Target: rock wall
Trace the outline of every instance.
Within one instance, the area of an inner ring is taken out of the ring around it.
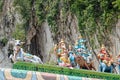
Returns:
[[[43,61],[44,62],[52,61],[56,61],[56,58],[54,54],[51,54],[54,52],[51,49],[53,48],[54,44],[58,43],[62,37],[65,41],[67,45],[72,43],[72,46],[79,35],[80,35],[78,25],[78,21],[75,15],[73,15],[69,12],[67,16],[66,17],[65,21],[60,18],[61,19],[57,21],[58,23],[57,27],[59,31],[57,32],[59,33],[55,33],[49,28],[52,26],[48,25],[48,23],[47,21],[43,22],[40,26],[35,29],[37,30],[35,30],[37,34],[35,34],[32,38],[30,46],[31,53],[39,56]],[[12,31],[13,33],[15,29],[17,24],[22,22],[21,16],[13,6],[13,1],[15,0],[4,0],[4,3],[2,11],[0,14],[0,39],[3,39],[5,36],[8,40],[12,39]],[[119,19],[115,27],[113,28],[112,32],[113,33],[109,35],[110,37],[111,42],[112,42],[110,47],[111,53],[113,53],[114,58],[120,51],[120,21]],[[7,52],[8,46],[4,46],[6,47],[0,47],[0,67],[8,67],[7,65],[9,65],[9,67],[13,67],[9,60],[7,56],[8,56]],[[96,45],[100,46],[98,42],[96,38]],[[99,50],[100,49],[94,51],[96,51],[97,54]],[[61,15],[60,17],[62,17]]]
[[[11,29],[14,29],[14,19],[15,19],[13,14],[12,11],[13,10],[12,7],[12,0],[4,0],[3,8],[0,16],[0,39],[3,39],[4,37],[9,38],[11,37],[11,34],[13,30]],[[10,59],[9,61],[7,54],[8,56],[7,52],[8,54],[7,50],[7,46],[3,47],[1,47],[0,50],[0,67],[12,67],[12,64],[10,63]],[[0,46],[2,46],[1,44]]]
[[[120,54],[120,19],[119,19],[115,27],[114,27],[112,32],[114,33],[112,34],[111,35],[111,40],[113,44],[111,51],[112,49],[114,54],[113,56]]]
[[[36,32],[37,34],[33,37],[32,38],[30,46],[31,47],[30,49],[32,54],[35,54],[39,56],[43,61],[44,62],[49,62],[50,59],[51,61],[51,57],[54,62],[56,59],[55,55],[53,53],[52,55],[53,51],[51,52],[51,49],[53,49],[55,43],[56,45],[60,40],[61,39],[63,38],[65,41],[68,47],[68,44],[72,44],[70,43],[74,44],[75,41],[80,33],[79,32],[78,25],[77,21],[78,23],[76,16],[74,15],[69,14],[66,19],[66,20],[62,26],[62,28],[60,23],[61,23],[63,22],[59,22],[59,21],[58,19],[59,24],[57,26],[58,30],[58,32],[56,33],[51,30],[50,25],[49,26],[47,21],[46,21],[42,23],[42,25],[36,28]]]
[[[14,0],[4,0],[3,3],[2,12],[0,12],[0,40],[4,38],[8,38],[6,39],[11,40],[12,38],[12,33],[13,33],[15,29],[17,24],[21,22],[20,19],[20,14],[18,14],[18,13],[13,6],[13,4]],[[9,68],[7,67],[12,67],[12,65],[9,59],[8,58],[8,49],[9,45],[4,46],[0,45],[0,67]]]
[[[40,26],[42,27],[38,27],[37,32],[37,33],[33,38],[31,43],[31,47],[30,50],[31,48],[31,53],[37,55],[42,58],[43,62],[47,62],[45,61],[48,60],[48,56],[49,52],[53,46],[53,42],[51,33],[50,28],[47,22],[45,22]]]

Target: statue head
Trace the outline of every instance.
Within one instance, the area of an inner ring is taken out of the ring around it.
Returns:
[[[61,41],[59,43],[60,48],[66,48],[66,47],[65,43],[63,39],[61,39]]]
[[[69,46],[69,50],[72,50],[72,46],[70,44]]]
[[[78,38],[79,39],[83,38],[82,37],[81,34]]]
[[[78,41],[76,39],[75,44],[76,45],[78,45]]]
[[[15,46],[20,45],[21,40],[20,42],[20,40],[15,40],[15,45],[17,45]]]
[[[105,45],[103,44],[102,43],[101,49],[104,50],[105,49]]]

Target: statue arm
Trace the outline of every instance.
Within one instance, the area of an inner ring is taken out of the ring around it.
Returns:
[[[120,62],[118,56],[117,59],[116,63],[119,65],[120,65]]]
[[[97,58],[100,59],[100,54],[97,54]]]
[[[14,50],[13,59],[13,61],[16,61],[17,51]]]
[[[16,59],[18,51],[16,47],[14,45],[13,50],[13,60],[16,61]]]

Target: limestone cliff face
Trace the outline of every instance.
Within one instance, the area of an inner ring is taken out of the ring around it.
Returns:
[[[4,0],[3,7],[2,11],[0,15],[0,39],[3,39],[5,37],[10,38],[11,36],[12,30],[13,32],[15,25],[14,27],[15,16],[14,18],[14,13],[12,13],[13,11],[12,4],[12,0]],[[7,53],[8,53],[7,50],[7,46],[3,47],[1,47],[0,50],[0,67],[12,67],[12,63],[11,65],[9,58],[8,60]]]
[[[0,40],[4,38],[8,38],[6,39],[11,40],[12,38],[12,32],[14,32],[16,25],[16,24],[20,22],[19,17],[19,15],[13,6],[13,1],[15,0],[4,0],[3,3],[2,12],[0,12]],[[0,45],[0,67],[7,68],[5,67],[9,68],[7,67],[12,67],[12,65],[9,59],[8,58],[8,45],[4,46]]]
[[[7,37],[8,39],[12,38],[12,32],[14,32],[17,24],[21,23],[22,22],[21,17],[17,10],[15,10],[15,7],[13,5],[14,0],[4,0],[3,3],[2,12],[0,12],[1,13],[0,16],[0,39],[3,37]]]
[[[42,58],[43,62],[50,62],[48,61],[52,59],[54,62],[56,58],[54,54],[51,54],[54,52],[51,52],[51,50],[54,46],[54,44],[57,44],[60,40],[61,39],[63,38],[65,41],[67,45],[75,42],[75,41],[80,33],[79,34],[78,27],[77,18],[75,16],[69,15],[68,15],[66,23],[62,26],[64,27],[61,27],[61,25],[57,25],[59,26],[57,27],[60,32],[58,33],[54,33],[50,28],[50,26],[49,26],[47,21],[42,23],[42,25],[36,29],[37,33],[36,31],[37,34],[32,38],[31,43],[30,50],[31,48],[31,53],[33,53],[37,55]]]
[[[12,32],[12,28],[16,27],[14,26],[14,22],[15,20],[12,6],[12,0],[4,0],[3,7],[0,17],[0,33],[1,37],[3,37],[7,36],[8,37]]]
[[[61,38],[64,38],[66,43],[68,44],[75,41],[77,38],[79,34],[78,27],[77,18],[74,16],[70,14],[67,16],[66,23],[65,21],[63,25],[62,22],[59,23],[58,28],[60,32],[57,34],[51,31],[50,26],[47,21],[42,23],[42,25],[41,26],[36,28],[35,31],[36,32],[32,37],[32,34],[30,38],[30,36],[28,37],[27,35],[28,40],[30,40],[30,50],[31,50],[30,52],[35,55],[40,56],[38,57],[42,58],[43,62],[46,62],[50,60],[53,61],[55,61],[56,58],[54,54],[52,54],[50,54],[54,52],[50,52],[54,45],[55,44],[59,42]],[[17,11],[13,5],[14,0],[4,0],[3,7],[2,11],[0,15],[0,39],[3,39],[5,37],[9,40],[13,39],[12,38],[12,34],[15,30],[17,24],[21,23],[22,20],[20,15]],[[8,46],[8,45],[4,47],[1,47],[1,51],[0,53],[3,58],[1,58],[1,62],[2,61],[0,65],[1,67],[2,65],[5,66],[2,64],[8,64],[10,68],[11,66],[10,62],[9,60],[7,56],[8,56],[8,50],[7,52]],[[61,23],[62,25],[64,27],[61,27]],[[51,55],[51,57],[49,56]],[[32,32],[32,29],[31,30]]]
[[[115,27],[114,27],[112,32],[114,33],[110,35],[110,36],[112,43],[111,51],[113,51],[113,55],[114,57],[119,54],[120,54],[120,20],[119,18],[118,22],[117,22]]]
[[[51,27],[48,23],[47,20],[40,25],[35,28],[36,29],[31,29],[31,33],[28,33],[28,36],[26,36],[30,45],[30,52],[35,55],[39,56],[43,61],[44,63],[47,62],[51,62],[51,63],[56,61],[56,58],[54,54],[51,54],[54,52],[51,49],[53,48],[54,44],[58,43],[62,37],[65,40],[66,44],[74,44],[75,41],[80,34],[79,32],[78,25],[78,20],[74,14],[73,16],[70,12],[68,13],[67,14],[66,19],[63,20],[62,15],[62,14],[59,15],[59,19],[57,20],[58,24],[57,26],[58,32],[56,33],[52,31]],[[13,1],[15,0],[4,0],[3,3],[4,1],[2,12],[0,12],[0,40],[4,38],[5,36],[8,40],[12,39],[12,31],[13,33],[15,29],[17,24],[22,23],[22,19],[20,14],[17,11],[13,5]],[[109,42],[110,41],[110,45],[106,47],[109,47],[111,52],[113,53],[114,58],[120,51],[120,21],[119,19],[115,26],[112,30],[112,33],[108,35],[108,36],[110,40],[105,42]],[[8,46],[4,46],[6,47],[0,47],[0,67],[12,67],[12,63],[11,65],[10,61],[7,56],[8,56],[8,50],[7,52]],[[95,42],[96,44],[94,45],[100,46],[96,36]],[[98,53],[99,49],[96,49],[95,52]]]

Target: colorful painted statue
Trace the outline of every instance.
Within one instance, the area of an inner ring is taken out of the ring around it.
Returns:
[[[81,35],[78,37],[78,43],[85,43],[86,41],[87,40],[83,39]]]
[[[21,45],[24,43],[19,40],[12,40],[14,41],[10,41],[9,43],[14,46],[13,49],[13,54],[10,55],[10,59],[14,62],[19,61],[26,61],[35,63],[39,63],[43,64],[43,63],[39,57],[35,55],[34,55],[24,52],[23,48],[21,48]]]
[[[74,53],[78,56],[82,56],[86,61],[87,59],[88,55],[89,57],[86,46],[85,45],[86,40],[81,37],[83,36],[79,36],[78,39],[78,41],[76,41],[75,48],[74,48],[76,52]]]
[[[99,70],[102,72],[108,72],[112,73],[113,69],[113,64],[112,66],[113,60],[113,59],[111,55],[112,54],[108,54],[104,45],[102,44],[100,52],[98,55],[98,58],[100,62],[99,66]]]
[[[88,63],[92,62],[93,60],[93,56],[91,48],[90,50],[87,50],[86,61]]]
[[[117,61],[119,72],[120,75],[120,54],[116,57],[117,59]]]
[[[55,44],[54,49],[54,53],[57,57],[57,62],[58,66],[60,62],[61,64],[60,57],[60,53],[63,51],[61,50],[59,45]]]
[[[13,51],[14,51],[13,59],[14,61],[19,60],[23,61],[24,60],[23,56],[23,52],[24,54],[22,47],[21,49],[20,44],[18,44],[14,47]]]
[[[69,56],[68,51],[66,48],[66,47],[65,43],[63,39],[62,38],[58,45],[55,45],[54,50],[54,52],[57,56],[57,62],[59,66],[67,67],[72,68],[69,57],[67,56]]]
[[[78,48],[86,49],[85,44],[86,40],[81,37],[83,36],[79,36],[78,39]]]
[[[43,64],[42,60],[37,56],[35,55],[29,54],[31,53],[25,53],[25,51],[23,55],[24,57],[24,61],[26,61],[30,62]]]
[[[64,49],[64,50],[61,54],[60,59],[62,63],[62,66],[67,67],[71,66],[70,63],[70,61],[68,57],[68,53],[66,49]]]
[[[71,65],[70,60],[68,56],[68,52],[67,49],[63,49],[63,51],[60,55],[60,59],[61,63],[60,61],[59,66],[66,67],[73,69]]]
[[[71,45],[69,45],[68,54],[70,61],[70,62],[73,68],[76,64],[75,61],[75,54],[74,53]]]
[[[78,41],[76,39],[74,47],[73,48],[73,49],[76,55],[77,54],[78,55],[77,51],[78,53],[77,49],[78,51]]]
[[[102,43],[101,49],[99,54],[97,55],[99,60],[101,61],[99,62],[103,62],[104,59],[106,54],[107,54],[107,52],[105,47]]]
[[[100,63],[100,71],[103,72],[108,72],[112,73],[113,69],[113,64],[112,66],[113,61],[112,56],[111,56],[108,54],[106,54],[104,59],[103,62]]]
[[[100,53],[104,55],[105,54],[107,54],[107,52],[104,44],[102,44],[101,48]]]
[[[62,38],[58,45],[56,49],[56,54],[58,59],[57,60],[58,65],[60,66],[64,65],[62,64],[62,60],[64,61],[63,58],[65,56],[62,56],[65,52],[63,51],[67,48],[66,47],[65,43],[63,39]],[[61,58],[62,57],[62,59]]]
[[[85,44],[86,40],[81,37],[83,36],[79,36],[78,39],[75,44],[74,49],[76,57],[80,56],[87,62],[85,63],[90,63],[91,60],[92,62],[92,56],[91,51],[87,49]],[[77,63],[77,68],[79,68],[78,64]]]
[[[65,43],[63,39],[62,38],[58,45],[57,53],[58,57],[58,62],[57,60],[59,66],[62,62],[60,59],[62,53],[63,54],[64,53],[64,49],[66,49],[66,47]]]
[[[96,72],[96,69],[93,62],[88,63],[84,60],[82,56],[77,56],[76,58],[76,62],[78,65],[76,66],[78,66],[82,69],[86,69],[90,70],[94,69]]]

